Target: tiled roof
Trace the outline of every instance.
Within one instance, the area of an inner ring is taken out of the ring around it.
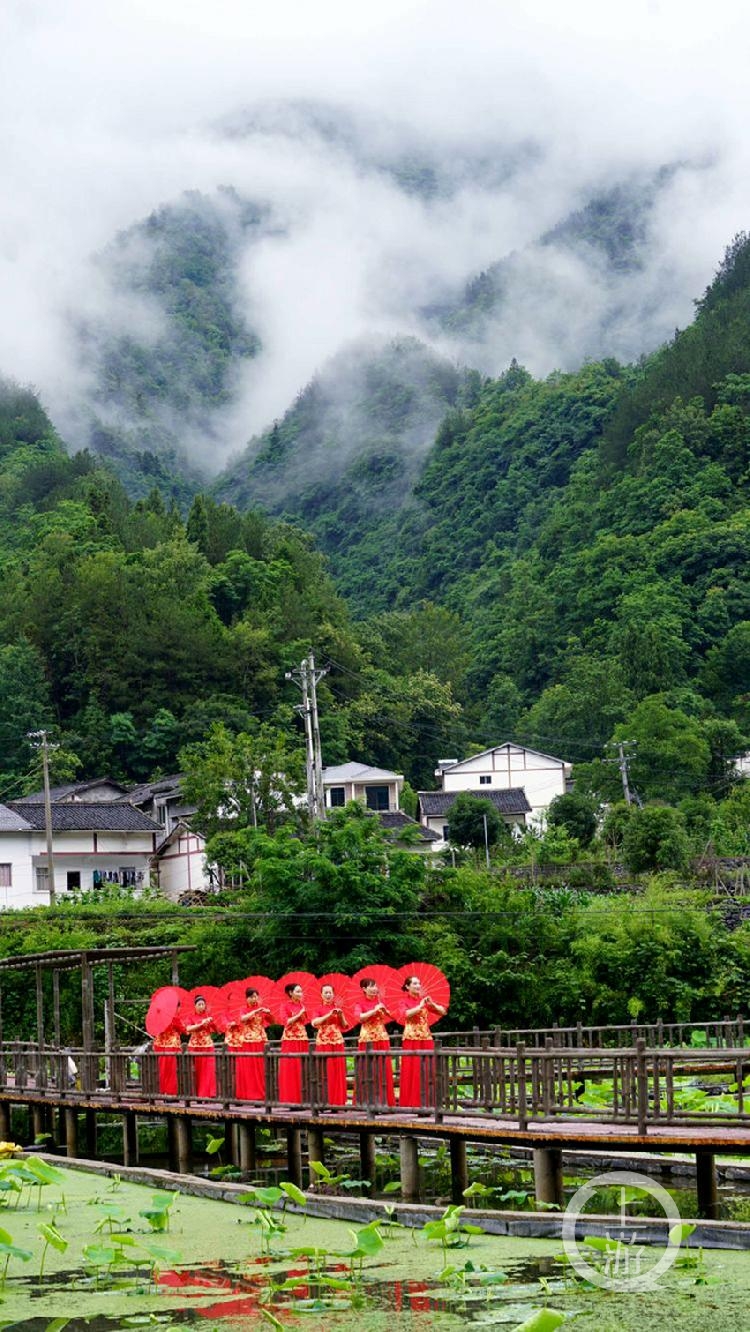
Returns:
[[[112,787],[115,793],[107,799],[113,800],[127,798],[125,794],[126,789],[121,783],[106,777],[87,781],[56,786],[50,788],[50,797],[53,802],[57,802],[77,798],[84,800],[87,793],[104,786]],[[23,803],[44,803],[44,789],[27,794],[23,798]]]
[[[419,792],[419,804],[423,817],[447,816],[459,794],[468,794],[476,798],[489,800],[502,815],[522,815],[532,811],[523,788],[513,788],[498,790],[481,788],[464,792],[449,792],[443,791]]]
[[[0,804],[0,832],[17,831],[27,831],[31,828],[31,824],[6,805]]]
[[[362,763],[354,762],[349,762],[344,764],[323,768],[323,778],[325,786],[353,781],[362,782],[376,782],[391,781],[402,776],[392,771],[385,770]]]
[[[129,804],[101,801],[88,803],[76,801],[69,803],[53,803],[51,808],[53,832],[76,831],[112,831],[135,832],[163,832],[159,824]],[[12,801],[6,806],[35,830],[45,830],[45,805],[32,802]]]
[[[440,835],[434,831],[421,825],[402,811],[378,812],[379,820],[385,831],[400,834],[406,829],[416,830],[421,841],[431,841],[440,840]]]
[[[182,774],[175,774],[166,776],[149,783],[143,783],[126,791],[118,800],[138,806],[146,803],[158,795],[174,792],[179,792],[182,780]]]

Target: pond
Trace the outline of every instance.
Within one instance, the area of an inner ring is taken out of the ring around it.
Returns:
[[[747,1328],[750,1303],[750,1261],[747,1254],[714,1250],[702,1255],[688,1251],[653,1291],[635,1295],[613,1294],[583,1285],[560,1260],[560,1241],[516,1239],[474,1233],[461,1212],[415,1232],[382,1221],[365,1227],[178,1194],[165,1194],[125,1181],[54,1167],[46,1178],[27,1179],[0,1194],[7,1202],[0,1217],[1,1327],[37,1332],[188,1326],[236,1332],[259,1328],[355,1329],[359,1332],[396,1332],[404,1328],[451,1332],[465,1326],[518,1328],[536,1317],[540,1332],[558,1326],[554,1309],[572,1326],[614,1332],[647,1327],[650,1332],[703,1332],[708,1325],[724,1331]]]

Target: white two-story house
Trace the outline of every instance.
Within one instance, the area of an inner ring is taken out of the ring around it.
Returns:
[[[457,795],[462,792],[489,799],[508,825],[522,828],[528,824],[542,825],[551,800],[570,789],[571,765],[560,759],[511,742],[506,742],[460,761],[455,759],[441,760],[435,774],[439,784],[439,790],[419,793],[419,820],[447,840],[450,809]]]

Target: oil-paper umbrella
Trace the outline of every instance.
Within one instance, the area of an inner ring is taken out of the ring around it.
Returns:
[[[253,975],[242,980],[230,982],[222,988],[225,1010],[228,1021],[235,1021],[251,1006],[246,997],[246,990],[253,989],[258,991],[260,1005],[274,1015],[279,1002],[276,983],[265,976]]]
[[[313,1012],[319,1002],[319,990],[316,978],[313,974],[305,971],[291,971],[282,976],[276,984],[276,1006],[273,1012],[275,1020],[283,1025],[284,1021],[284,1010],[289,1001],[289,997],[285,992],[288,985],[300,985],[303,992],[303,1001],[308,1015]]]
[[[423,996],[427,996],[447,1011],[450,1003],[450,984],[441,970],[432,964],[423,962],[413,962],[399,969],[397,973],[399,985],[401,1005],[402,1011],[405,1000],[405,993],[402,988],[409,976],[416,976],[421,983]],[[425,1011],[429,1025],[435,1024],[443,1015],[435,1012],[428,1007]]]
[[[187,1006],[190,1013],[186,1020],[190,1023],[200,1016],[195,1012],[195,1002],[198,997],[203,997],[217,1030],[222,1031],[226,1029],[227,1019],[223,988],[210,985],[200,985],[193,988],[189,993]]]
[[[151,1037],[158,1037],[177,1019],[180,1008],[190,1001],[187,991],[178,986],[167,986],[159,989],[153,993],[145,1020],[145,1029]]]
[[[341,1008],[343,1016],[344,1025],[343,1030],[347,1031],[357,1024],[356,1010],[361,1000],[361,990],[356,986],[351,978],[342,973],[328,973],[317,980],[317,1008],[323,1007],[321,996],[322,988],[326,985],[332,986],[334,991],[336,1006]]]
[[[352,982],[356,985],[359,996],[358,1006],[368,1008],[360,982],[368,978],[374,980],[378,987],[379,995],[391,1019],[397,1019],[403,998],[398,979],[398,973],[391,967],[384,964],[374,964],[359,969],[352,977]]]

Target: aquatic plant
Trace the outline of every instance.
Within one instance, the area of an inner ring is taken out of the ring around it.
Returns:
[[[40,1263],[39,1278],[40,1284],[43,1278],[44,1264],[47,1250],[50,1245],[59,1252],[64,1252],[68,1246],[68,1242],[57,1229],[54,1225],[44,1223],[37,1226],[39,1233],[44,1241]]]
[[[177,1193],[162,1193],[153,1195],[151,1207],[139,1211],[139,1215],[145,1218],[151,1230],[155,1232],[164,1232],[169,1230],[171,1210],[178,1196]]]
[[[15,1258],[25,1263],[33,1257],[31,1252],[15,1245],[12,1236],[5,1230],[0,1227],[0,1255],[4,1260],[2,1275],[0,1279],[0,1288],[4,1290],[10,1259]]]

